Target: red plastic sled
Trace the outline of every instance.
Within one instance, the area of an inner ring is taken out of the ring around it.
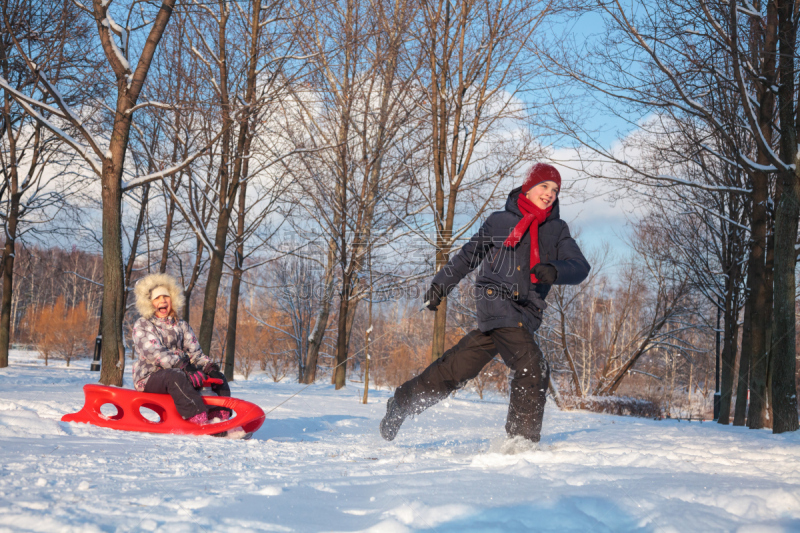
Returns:
[[[226,422],[199,425],[186,421],[179,415],[171,398],[168,394],[145,393],[133,390],[90,384],[83,386],[85,397],[85,404],[79,412],[64,415],[60,420],[64,422],[80,422],[117,430],[159,433],[201,435],[218,434],[241,426],[248,437],[258,430],[264,422],[265,414],[261,408],[250,402],[234,398],[217,396],[202,396],[207,405],[232,409],[236,414]],[[161,420],[153,422],[145,418],[140,411],[141,407],[154,411]],[[116,408],[116,414],[108,417],[101,412],[101,406],[110,404]]]

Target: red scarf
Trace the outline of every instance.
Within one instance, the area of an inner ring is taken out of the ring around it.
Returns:
[[[513,248],[520,242],[526,231],[530,230],[531,243],[530,260],[530,264],[531,268],[540,263],[540,259],[538,241],[538,228],[546,219],[552,210],[552,205],[544,210],[538,207],[528,199],[524,194],[520,193],[517,201],[517,205],[523,214],[523,218],[514,228],[504,243],[506,247]],[[532,283],[538,283],[538,280],[531,271],[530,277]]]

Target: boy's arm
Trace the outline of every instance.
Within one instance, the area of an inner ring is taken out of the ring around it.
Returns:
[[[479,265],[492,245],[491,220],[491,215],[465,245],[450,259],[448,263],[435,274],[432,283],[441,286],[446,296],[462,279]]]
[[[576,242],[571,236],[567,224],[564,224],[557,246],[557,259],[547,263],[556,268],[557,274],[555,284],[562,285],[576,285],[581,283],[587,277],[591,267],[585,258]]]

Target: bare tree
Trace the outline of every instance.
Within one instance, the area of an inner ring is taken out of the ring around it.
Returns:
[[[249,312],[255,315],[260,324],[285,338],[290,347],[298,374],[298,379],[302,381],[302,376],[316,371],[306,368],[314,310],[319,297],[314,291],[319,288],[320,276],[319,265],[304,257],[287,254],[279,259],[259,269],[263,275],[256,277],[262,287],[269,287],[258,292],[264,302],[273,302],[273,305],[263,305],[259,308],[251,307]],[[296,243],[283,243],[290,248],[294,248]],[[272,352],[284,352],[271,347]]]
[[[796,431],[799,427],[796,376],[797,367],[796,356],[796,277],[798,229],[798,219],[800,215],[800,176],[797,168],[798,152],[797,141],[800,118],[800,105],[795,84],[797,53],[798,10],[800,6],[796,1],[778,1],[778,48],[779,66],[778,105],[781,137],[779,159],[772,154],[771,161],[779,170],[777,203],[775,211],[774,248],[774,302],[771,347],[772,353],[769,377],[771,381],[771,396],[774,432]]]
[[[668,175],[707,187],[663,187],[654,195],[652,184],[645,184],[628,173],[628,179],[637,185],[625,189],[648,206],[651,228],[659,227],[662,240],[669,244],[670,253],[664,258],[689,275],[693,292],[700,292],[724,319],[724,343],[721,356],[720,421],[727,424],[730,415],[741,308],[744,300],[748,257],[751,209],[747,196],[735,191],[725,190],[724,185],[745,188],[748,178],[741,168],[697,146],[718,144],[714,151],[733,160],[724,143],[719,143],[694,120],[678,120],[658,115],[644,124],[644,130],[629,136],[623,143],[630,151],[638,153],[637,167],[653,175]],[[749,306],[745,316],[742,356],[739,365],[736,414],[734,424],[743,425],[750,372],[749,360],[752,344]],[[709,329],[713,321],[713,315],[706,318]],[[724,108],[729,118],[733,117],[729,108]]]
[[[534,0],[514,0],[508,3],[489,0],[460,0],[456,2],[437,0],[423,2],[415,33],[427,67],[420,73],[419,85],[424,90],[430,145],[428,167],[414,177],[433,218],[431,235],[421,226],[418,231],[435,249],[435,272],[445,265],[456,242],[477,222],[484,211],[496,197],[498,187],[505,177],[514,177],[523,165],[542,155],[530,135],[529,110],[526,100],[536,86],[536,73],[528,53],[536,28],[551,8],[550,2]],[[436,312],[434,320],[431,360],[439,358],[443,351],[448,300],[444,299]],[[469,206],[464,222],[456,228],[456,216],[464,212],[465,204]]]
[[[53,105],[48,104],[40,99],[33,99],[11,89],[5,78],[0,79],[0,85],[11,93],[18,104],[42,125],[60,137],[62,141],[80,155],[93,173],[100,178],[102,205],[103,287],[102,344],[103,362],[100,381],[106,384],[122,385],[125,362],[122,329],[125,301],[121,239],[122,194],[125,190],[172,175],[189,165],[202,151],[192,155],[174,167],[124,181],[125,163],[134,115],[139,108],[160,105],[151,101],[138,103],[156,51],[175,7],[175,0],[166,0],[157,7],[148,9],[146,5],[132,0],[127,6],[118,6],[110,1],[93,0],[91,9],[77,2],[72,2],[95,21],[97,38],[108,66],[112,72],[117,91],[108,108],[110,128],[103,131],[104,140],[92,132],[85,118],[85,111],[70,105],[68,92],[65,97],[44,71],[29,56],[19,40],[13,37],[8,14],[4,12],[4,24],[11,34],[15,50]],[[133,51],[140,31],[146,31],[147,37],[138,50]],[[124,28],[114,20],[120,15],[127,21]],[[134,67],[131,63],[134,57],[139,58]]]
[[[79,69],[92,65],[87,59],[84,40],[90,33],[90,26],[81,19],[79,10],[69,2],[63,2],[56,18],[51,2],[3,2],[3,8],[8,24],[0,39],[0,72],[8,88],[2,88],[3,100],[0,121],[0,163],[3,181],[0,187],[1,216],[5,238],[2,262],[2,300],[0,304],[0,368],[8,366],[8,353],[12,324],[13,276],[18,239],[25,233],[52,220],[81,181],[67,171],[74,157],[64,153],[60,139],[44,127],[24,108],[15,102],[14,94],[47,101],[47,95],[35,78],[31,77],[23,61],[14,50],[15,41],[26,50],[28,57],[57,82],[63,79],[69,81]]]
[[[602,160],[610,161],[656,186],[694,187],[747,195],[750,213],[746,311],[750,335],[742,348],[742,359],[749,362],[751,399],[747,425],[754,429],[766,425],[769,382],[779,383],[781,406],[774,418],[783,420],[773,431],[797,430],[796,398],[794,392],[794,344],[786,341],[795,331],[787,318],[794,299],[794,275],[797,214],[789,206],[797,187],[792,166],[796,150],[794,88],[789,78],[794,75],[796,7],[794,2],[728,2],[665,0],[641,6],[627,6],[614,2],[594,2],[593,7],[606,19],[608,31],[603,42],[589,50],[564,49],[565,54],[551,58],[554,72],[562,74],[589,89],[611,97],[611,101],[649,113],[655,111],[672,117],[678,122],[696,121],[705,138],[686,154],[686,160],[696,160],[700,151],[733,167],[747,175],[749,187],[730,183],[710,185],[667,174],[647,172],[599,145],[579,120],[570,120],[562,132],[580,141]],[[775,212],[776,241],[767,238],[770,221],[771,181],[777,175],[780,186],[777,193],[789,192],[780,217]],[[728,357],[723,393],[732,381],[731,351]],[[772,254],[782,267],[775,271],[774,300],[771,263]],[[772,326],[782,329],[780,349],[773,331]],[[728,423],[727,410],[720,418],[720,423]],[[722,394],[723,403],[729,404],[730,394]],[[777,306],[783,309],[778,319]]]
[[[552,289],[552,303],[550,307],[557,315],[558,319],[555,336],[559,339],[561,352],[564,360],[567,364],[574,388],[575,396],[582,397],[586,388],[583,384],[586,378],[590,376],[591,370],[587,360],[585,344],[591,344],[594,328],[590,326],[581,328],[572,323],[573,319],[584,323],[587,317],[587,312],[575,312],[575,307],[586,301],[587,291],[595,289],[601,277],[609,255],[609,249],[606,245],[601,252],[590,254],[589,259],[592,269],[587,279],[579,285],[554,285]],[[583,365],[579,366],[577,351],[583,354]],[[590,312],[589,317],[595,314]]]
[[[613,395],[625,378],[644,355],[654,348],[667,343],[680,343],[674,333],[685,326],[681,321],[686,314],[685,301],[689,287],[686,278],[673,279],[667,263],[654,256],[642,254],[642,271],[631,271],[625,276],[638,281],[630,287],[636,287],[636,294],[629,292],[630,303],[636,302],[636,306],[625,308],[627,312],[636,311],[627,316],[636,316],[634,328],[621,336],[623,328],[618,329],[613,337],[616,350],[610,351],[593,392],[599,395]],[[642,292],[649,293],[647,300],[640,298]],[[654,246],[651,241],[643,246]],[[625,343],[617,346],[618,341]]]
[[[352,0],[343,5],[309,2],[300,5],[310,16],[296,18],[302,26],[302,47],[315,66],[311,87],[298,87],[294,104],[296,120],[304,126],[302,135],[311,146],[327,145],[333,148],[303,158],[298,183],[300,204],[312,219],[321,221],[318,226],[328,245],[325,282],[327,299],[332,298],[336,271],[340,280],[335,371],[332,379],[337,389],[345,386],[350,336],[358,302],[364,290],[359,287],[368,249],[371,243],[396,226],[406,210],[401,200],[398,215],[390,213],[389,198],[399,198],[420,140],[414,133],[414,117],[420,96],[415,87],[415,74],[422,64],[409,41],[409,29],[417,12],[414,2],[400,2],[389,9],[384,3]],[[310,350],[311,360],[316,358],[330,311],[330,302],[324,300],[313,331]]]
[[[237,204],[237,195],[245,203],[247,188],[240,192],[241,186],[260,171],[252,165],[251,155],[257,122],[263,119],[264,109],[271,104],[292,79],[286,66],[291,64],[291,33],[286,31],[283,3],[277,2],[265,4],[254,0],[243,6],[240,2],[221,0],[215,6],[202,2],[193,2],[205,15],[194,21],[195,31],[192,50],[205,66],[204,78],[212,89],[216,127],[219,131],[220,143],[217,152],[215,187],[213,191],[216,214],[213,220],[213,238],[209,235],[203,239],[210,252],[210,262],[206,284],[199,340],[204,351],[210,350],[221,278],[223,273],[231,223]],[[238,311],[238,296],[241,274],[239,270],[232,285],[230,318],[235,325]],[[262,147],[272,149],[274,161],[262,165],[262,170],[287,156],[293,148],[286,145],[270,146],[265,141]],[[231,358],[235,352],[235,326],[225,335],[231,345]],[[233,359],[225,359],[225,374],[233,378]],[[195,220],[195,230],[203,233],[208,230]],[[238,254],[242,254],[242,243],[237,240]],[[205,34],[214,35],[213,39],[206,39]]]

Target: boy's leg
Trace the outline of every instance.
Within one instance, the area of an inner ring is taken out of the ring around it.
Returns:
[[[180,415],[187,420],[201,413],[207,413],[208,407],[203,401],[202,396],[192,385],[185,373],[178,369],[171,368],[160,370],[152,374],[146,382],[144,392],[162,394],[170,394]]]
[[[396,389],[394,399],[397,405],[405,415],[420,413],[429,407],[437,403],[478,375],[481,370],[497,353],[491,337],[477,330],[473,330],[464,337],[454,346],[445,352],[441,357],[426,368],[421,374],[405,383]]]
[[[548,364],[530,332],[521,326],[520,328],[498,328],[490,332],[492,340],[507,366],[511,369],[512,375],[510,399],[506,430],[509,436],[522,436],[534,442],[538,442],[540,438],[550,372]]]

